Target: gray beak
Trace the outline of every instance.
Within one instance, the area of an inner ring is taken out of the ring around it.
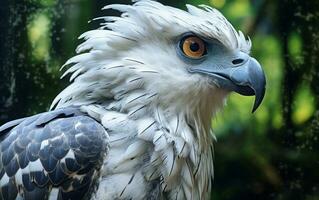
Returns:
[[[255,95],[255,100],[252,112],[255,112],[260,105],[264,97],[265,93],[266,82],[265,75],[259,63],[253,58],[250,58],[246,60],[241,60],[242,62],[231,67],[215,67],[199,66],[194,68],[188,69],[192,72],[197,72],[202,73],[208,75],[212,77],[212,82],[219,87],[232,91],[234,91],[242,95],[251,96]]]

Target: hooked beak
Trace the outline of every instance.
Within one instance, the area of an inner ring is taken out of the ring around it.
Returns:
[[[213,78],[212,82],[221,88],[228,89],[226,90],[234,91],[242,95],[247,96],[251,96],[255,95],[255,100],[252,112],[255,112],[260,105],[263,99],[265,94],[265,90],[266,82],[265,75],[259,63],[253,58],[249,58],[243,64],[232,67],[222,68],[217,69],[217,66],[215,69],[211,67],[206,67],[202,66],[195,68],[191,68],[189,72],[197,72],[202,73],[208,75]]]

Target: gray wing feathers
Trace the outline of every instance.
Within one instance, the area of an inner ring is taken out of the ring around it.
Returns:
[[[0,189],[0,199],[5,199],[7,200],[19,198],[26,199],[48,199],[51,195],[56,195],[58,199],[82,199],[89,194],[93,187],[104,158],[107,152],[107,134],[104,128],[97,122],[91,118],[85,115],[75,108],[68,108],[41,114],[35,116],[12,122],[0,127]]]

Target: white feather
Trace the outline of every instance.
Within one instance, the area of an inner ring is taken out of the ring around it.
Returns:
[[[40,160],[40,159],[35,160],[37,161],[29,162],[28,166],[29,170],[29,172],[40,172],[44,170],[44,169]]]
[[[6,173],[5,172],[3,176],[0,180],[0,186],[3,187],[9,183],[10,179]]]
[[[140,119],[137,121],[138,127],[138,137],[144,140],[148,141],[152,141],[155,135],[155,133],[157,129],[157,125],[155,120],[151,118],[142,118],[144,119]]]

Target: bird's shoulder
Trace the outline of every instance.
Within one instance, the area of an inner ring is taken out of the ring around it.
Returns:
[[[98,174],[104,158],[108,150],[108,138],[107,133],[103,126],[92,118],[84,114],[77,108],[65,108],[57,110],[43,113],[22,119],[10,122],[0,127],[0,199],[15,199],[20,196],[24,199],[41,199],[55,195],[60,198],[65,199],[79,199],[85,196],[91,189]]]

